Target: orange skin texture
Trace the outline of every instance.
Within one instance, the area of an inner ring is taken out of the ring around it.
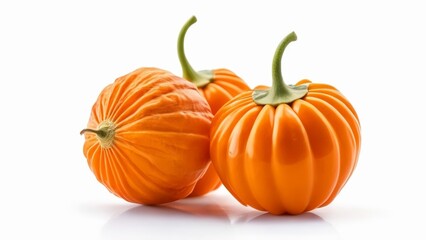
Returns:
[[[257,105],[252,98],[252,91],[247,91],[239,95],[222,107],[216,114],[212,122],[210,151],[212,162],[223,184],[240,203],[262,211],[267,211],[273,214],[298,214],[328,205],[339,193],[353,172],[358,160],[361,145],[360,124],[357,114],[348,100],[335,88],[329,85],[312,83],[308,80],[303,80],[295,85],[308,84],[308,93],[304,97],[289,104],[280,104],[276,107],[269,105]]]
[[[213,74],[214,78],[210,83],[205,86],[198,89],[201,95],[206,99],[209,104],[211,108],[212,113],[215,114],[221,107],[235,96],[242,92],[250,90],[249,86],[239,77],[236,74],[229,70],[221,68],[213,70]],[[210,166],[205,174],[197,183],[193,191],[190,195],[190,197],[194,197],[203,195],[215,190],[221,186],[221,181],[215,170],[213,165]]]
[[[226,103],[232,98],[240,93],[251,89],[241,78],[236,75],[231,71],[226,69],[216,69],[212,71],[214,77],[212,82],[201,88],[198,88],[200,93],[205,97],[211,108],[212,113],[214,114]]]
[[[88,127],[96,130],[103,121],[112,121],[115,125],[115,136],[111,147],[106,148],[100,145],[99,137],[95,134],[86,132],[83,150],[89,166],[99,182],[114,194],[130,202],[150,205],[170,202],[187,197],[192,192],[195,185],[207,169],[210,163],[209,148],[209,133],[211,121],[213,117],[209,106],[205,99],[200,96],[196,87],[187,81],[166,71],[155,68],[141,68],[117,79],[114,83],[107,86],[100,94],[92,109]]]

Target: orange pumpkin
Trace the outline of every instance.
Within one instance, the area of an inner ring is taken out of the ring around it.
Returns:
[[[116,81],[103,89],[93,107],[88,125],[81,133],[86,135],[83,151],[90,168],[98,180],[110,191],[116,195],[130,202],[145,204],[159,204],[169,202],[187,197],[193,190],[196,183],[205,172],[210,163],[209,156],[209,133],[211,120],[213,116],[207,102],[198,92],[197,88],[187,81],[166,71],[155,68],[140,68],[115,80]]]
[[[281,72],[281,58],[286,46],[297,38],[293,31],[279,45],[274,56],[273,67],[273,83],[271,88],[261,87],[253,91],[247,91],[232,99],[217,112],[212,122],[210,153],[213,164],[224,185],[241,204],[274,214],[298,214],[328,205],[341,190],[353,172],[357,162],[361,145],[360,124],[356,111],[348,100],[335,88],[326,84],[312,83],[308,80],[303,80],[295,85],[285,85]]]
[[[230,70],[224,68],[211,70],[195,71],[189,63],[184,52],[184,38],[189,27],[197,21],[196,17],[192,16],[181,29],[178,39],[178,55],[182,67],[183,77],[197,86],[200,93],[206,99],[210,106],[213,114],[214,114],[227,102],[233,97],[242,92],[250,89],[248,85],[238,76]],[[203,195],[218,188],[221,184],[220,180],[215,171],[213,166],[210,166],[205,175],[197,184],[193,192],[190,196],[198,196]]]

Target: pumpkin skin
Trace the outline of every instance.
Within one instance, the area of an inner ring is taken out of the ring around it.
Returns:
[[[201,95],[206,99],[208,103],[211,108],[213,115],[226,103],[231,99],[241,92],[246,91],[250,89],[246,83],[239,77],[229,70],[225,69],[213,69],[214,77],[210,83],[203,87],[199,87],[198,89]],[[206,173],[197,183],[193,191],[189,196],[194,197],[204,195],[219,188],[221,186],[221,182],[219,177],[216,172],[213,165],[210,165]]]
[[[222,68],[212,70],[213,74],[213,77],[209,83],[203,87],[197,87],[202,96],[206,99],[210,106],[213,114],[214,114],[226,103],[238,94],[248,90],[250,90],[250,88],[241,78],[231,71],[227,69]]]
[[[199,93],[196,87],[187,81],[166,71],[156,68],[140,68],[115,80],[115,82],[107,86],[100,94],[92,109],[90,118],[86,129],[82,131],[85,135],[85,140],[83,151],[89,166],[99,182],[114,194],[130,202],[150,205],[170,202],[187,197],[193,190],[196,183],[207,169],[210,163],[209,156],[209,133],[211,121],[213,116],[207,102]],[[103,130],[112,132],[108,138],[96,131]]]
[[[328,205],[339,193],[352,174],[357,163],[361,145],[360,124],[357,113],[349,101],[335,88],[326,84],[312,83],[308,80],[303,80],[296,84],[295,88],[303,87],[307,90],[305,95],[288,103],[270,104],[261,104],[254,102],[254,91],[248,91],[240,94],[222,107],[216,114],[212,122],[210,153],[213,164],[223,184],[240,203],[262,211],[267,211],[273,214],[298,214]]]
[[[228,101],[238,94],[244,91],[250,90],[250,87],[240,77],[230,70],[223,68],[209,70],[195,71],[189,63],[185,55],[184,48],[184,38],[189,27],[197,21],[196,17],[192,16],[186,23],[181,30],[178,40],[178,53],[183,73],[183,78],[193,83],[197,86],[200,93],[207,101],[213,114],[214,114]],[[221,182],[213,166],[210,166],[205,175],[197,183],[193,191],[190,195],[190,197],[195,197],[203,195],[215,190],[221,186]]]

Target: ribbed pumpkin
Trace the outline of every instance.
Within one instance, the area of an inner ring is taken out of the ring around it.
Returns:
[[[305,79],[294,85],[286,85],[282,79],[281,68],[281,57],[288,43],[296,40],[296,33],[291,33],[280,43],[275,54],[273,64],[273,83],[271,88],[261,87],[253,91],[244,92],[231,100],[216,113],[211,125],[211,159],[225,187],[244,205],[275,214],[299,214],[329,204],[341,190],[353,172],[357,162],[361,145],[360,124],[356,111],[348,100],[335,88],[326,84],[312,83]]]
[[[194,24],[197,20],[195,16],[192,16],[185,24],[180,31],[178,39],[178,54],[181,65],[182,66],[183,78],[195,84],[202,96],[206,99],[210,106],[213,114],[214,114],[227,102],[233,97],[242,92],[250,89],[248,85],[238,76],[230,70],[224,68],[209,70],[195,71],[187,60],[184,50],[184,40],[186,33],[190,26]],[[221,183],[212,165],[207,171],[205,175],[197,184],[193,192],[190,196],[198,196],[203,195],[220,187]]]
[[[110,191],[116,195],[130,202],[145,204],[159,204],[169,202],[187,197],[193,190],[194,186],[207,169],[210,163],[209,158],[209,132],[211,120],[213,116],[207,102],[199,93],[196,87],[187,81],[164,70],[156,68],[140,68],[115,80],[116,81],[103,89],[93,107],[87,127],[80,133],[85,134],[85,141],[83,151],[90,168],[98,180]]]

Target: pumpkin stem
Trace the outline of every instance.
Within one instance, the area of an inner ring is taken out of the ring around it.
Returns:
[[[272,65],[272,87],[267,90],[254,90],[252,96],[255,103],[259,105],[269,105],[276,106],[283,103],[290,103],[305,96],[307,94],[308,90],[306,85],[302,85],[298,86],[290,85],[285,84],[282,75],[281,68],[281,64],[282,56],[286,47],[289,43],[297,40],[297,35],[293,32],[289,33],[279,44],[274,55]]]
[[[92,129],[83,129],[80,133],[80,135],[82,135],[86,133],[87,132],[95,133],[98,137],[102,137],[101,138],[106,136],[106,131],[105,133],[104,129],[100,129],[96,130]]]
[[[184,40],[186,33],[190,26],[196,22],[197,20],[195,16],[192,16],[185,24],[182,28],[179,34],[177,47],[179,60],[182,68],[183,78],[184,78],[193,83],[198,87],[203,87],[212,81],[213,77],[212,71],[207,70],[196,72],[192,67],[188,61],[185,54],[184,49]]]
[[[114,141],[115,133],[115,124],[112,122],[107,120],[102,122],[99,126],[97,130],[92,129],[88,128],[84,129],[80,132],[81,135],[87,133],[92,133],[96,134],[96,136],[102,148],[107,148],[111,147]]]

